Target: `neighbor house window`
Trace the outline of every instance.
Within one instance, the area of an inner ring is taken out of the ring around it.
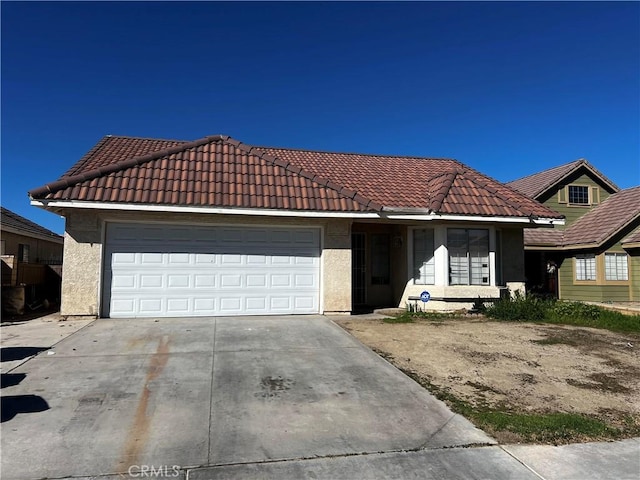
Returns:
[[[613,281],[628,281],[628,270],[627,255],[623,253],[605,253],[605,279]]]
[[[449,285],[489,285],[489,230],[485,229],[449,229],[448,232],[447,244],[449,253]]]
[[[30,262],[29,261],[29,256],[30,246],[27,244],[19,244],[18,253],[18,261],[26,263]]]
[[[575,276],[576,280],[583,281],[587,281],[596,280],[596,262],[594,254],[586,254],[582,255],[575,256]]]
[[[569,203],[579,205],[590,205],[589,196],[589,187],[585,186],[569,185],[568,190]]]
[[[370,236],[371,246],[371,285],[388,285],[390,282],[390,238],[388,234],[374,234]]]
[[[434,247],[434,229],[417,229],[413,231],[413,260],[414,284],[435,285],[435,270]]]
[[[0,255],[5,255],[6,253],[6,241],[4,240],[0,240]]]

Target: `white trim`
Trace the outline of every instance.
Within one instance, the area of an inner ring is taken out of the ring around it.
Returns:
[[[393,214],[383,214],[378,216],[391,220],[408,220],[431,221],[436,221],[440,220],[445,221],[473,222],[500,223],[510,223],[533,224],[543,226],[565,225],[564,219],[544,218],[516,217],[512,217],[494,216],[496,217],[482,216],[450,215],[445,214],[441,215],[437,214],[419,215]]]
[[[213,207],[182,206],[144,204],[89,202],[70,200],[31,200],[31,205],[43,208],[73,208],[107,210],[142,211],[188,213],[256,216],[295,217],[334,218],[363,218],[397,220],[432,221],[451,221],[472,222],[534,224],[543,226],[564,225],[564,219],[492,216],[443,215],[435,214],[400,214],[381,212],[330,212],[295,210],[260,209]]]
[[[31,205],[43,208],[74,208],[108,210],[140,211],[163,212],[219,214],[253,216],[305,217],[314,217],[318,218],[327,217],[350,218],[380,218],[379,213],[367,212],[360,213],[356,212],[328,212],[297,210],[258,209],[213,207],[179,206],[146,204],[106,203],[99,202],[63,201],[31,200]]]

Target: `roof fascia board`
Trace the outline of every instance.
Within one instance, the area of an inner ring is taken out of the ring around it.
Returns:
[[[622,246],[625,249],[629,249],[640,248],[640,242],[626,242],[628,243],[623,243]]]
[[[528,217],[514,217],[492,216],[478,216],[458,215],[436,214],[421,215],[397,214],[391,214],[383,212],[382,217],[392,220],[411,220],[432,221],[436,220],[465,222],[466,221],[475,222],[498,223],[513,223],[551,227],[555,225],[564,225],[564,219],[550,218],[539,218],[535,219]]]
[[[287,217],[364,218],[379,218],[380,214],[373,212],[331,212],[296,210],[252,209],[241,208],[207,207],[160,205],[148,205],[120,203],[110,203],[75,201],[42,200],[32,200],[31,205],[46,209],[61,208],[103,210],[117,210],[128,211],[178,213],[197,213],[231,215],[264,216]]]
[[[197,213],[232,215],[290,217],[343,218],[360,218],[421,221],[449,221],[468,222],[532,224],[549,227],[564,224],[564,220],[554,219],[531,219],[527,217],[494,217],[432,214],[426,215],[392,214],[373,212],[330,212],[295,210],[254,209],[238,208],[210,207],[177,206],[165,205],[149,205],[118,203],[87,202],[70,200],[65,201],[57,200],[32,200],[31,205],[46,209],[61,208],[69,208],[103,210],[114,210],[156,212]]]
[[[49,237],[43,234],[36,233],[24,230],[10,226],[6,225],[2,225],[1,230],[2,232],[6,232],[27,237],[34,238],[41,240],[48,241],[55,243],[63,244],[63,237],[61,236],[54,237],[54,236]]]

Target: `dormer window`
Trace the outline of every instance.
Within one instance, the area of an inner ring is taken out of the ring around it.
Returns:
[[[569,185],[568,188],[568,196],[570,204],[579,205],[590,205],[589,196],[589,186]]]
[[[562,204],[567,204],[571,206],[591,206],[599,203],[600,197],[599,187],[595,186],[575,184],[565,186],[558,191],[558,202]]]

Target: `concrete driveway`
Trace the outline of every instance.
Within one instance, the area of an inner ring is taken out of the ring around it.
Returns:
[[[23,377],[19,383],[3,388],[2,479],[56,477],[124,473],[137,465],[190,467],[234,464],[490,443],[494,442],[462,417],[452,414],[444,405],[323,316],[294,317],[97,320],[9,372]]]
[[[2,479],[82,477],[207,479],[214,478],[494,478],[540,479],[535,473],[462,417],[455,415],[418,385],[323,316],[294,317],[98,320],[81,328],[50,348],[3,374],[2,405]],[[637,442],[626,449],[634,455]],[[536,449],[531,455],[544,459]]]

